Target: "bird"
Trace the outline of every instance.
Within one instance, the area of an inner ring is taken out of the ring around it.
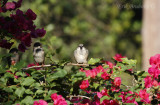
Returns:
[[[9,68],[11,65],[15,65],[18,61],[19,63],[20,57],[20,56],[18,52],[18,49],[17,48],[13,48],[9,51],[10,55],[11,53],[12,55],[8,57],[8,62]]]
[[[33,55],[35,62],[39,64],[39,65],[43,65],[45,60],[45,58],[44,53],[45,55],[43,48],[42,49],[42,44],[39,42],[35,42],[33,48]]]
[[[78,62],[76,63],[82,64],[86,64],[87,62],[87,60],[89,52],[84,46],[83,44],[79,44],[79,45],[75,51],[74,50],[74,54],[75,60]]]

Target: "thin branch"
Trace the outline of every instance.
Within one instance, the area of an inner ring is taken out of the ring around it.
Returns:
[[[66,66],[91,66],[88,64],[84,64],[72,63],[67,63]]]
[[[79,96],[69,95],[71,96],[67,96],[65,97],[70,98],[70,100],[73,98],[85,98],[90,100],[92,99],[86,96],[78,95]]]
[[[36,68],[42,68],[54,66],[59,66],[55,64],[48,64],[46,65],[42,65],[34,66],[23,68],[22,69],[22,70],[26,70]],[[69,66],[95,66],[102,65],[103,66],[107,64],[95,64],[97,65],[84,64],[72,63],[68,63],[64,65]]]
[[[128,89],[129,89],[133,86],[128,86],[123,84],[120,84],[126,87]]]
[[[33,66],[25,68],[22,68],[22,70],[26,70],[36,68],[41,68],[46,67],[50,67],[52,65],[48,64],[50,65],[43,65]]]

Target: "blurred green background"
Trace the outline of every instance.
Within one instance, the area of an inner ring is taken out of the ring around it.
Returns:
[[[89,49],[90,55],[89,53],[89,58],[93,57],[94,58],[99,58],[104,57],[105,59],[110,61],[113,56],[117,53],[119,53],[130,58],[138,60],[137,68],[141,70],[141,59],[142,55],[141,40],[141,34],[142,12],[142,1],[140,0],[23,0],[21,10],[25,11],[30,8],[37,14],[37,18],[35,24],[39,28],[44,27],[47,32],[45,36],[41,39],[33,39],[34,42],[39,41],[43,43],[43,46],[47,54],[54,54],[53,59],[56,61],[65,59],[64,60],[75,62],[74,60],[73,53],[79,43],[84,43],[85,47]],[[34,62],[33,58],[31,54],[33,50],[32,45],[23,55],[22,59],[28,63],[32,63]],[[0,54],[8,52],[4,49],[0,48]],[[18,43],[15,43],[13,47],[17,47]],[[50,62],[46,58],[46,63]]]

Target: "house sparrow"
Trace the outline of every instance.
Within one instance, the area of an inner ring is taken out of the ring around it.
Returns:
[[[84,44],[79,44],[78,48],[74,51],[74,56],[78,64],[79,63],[83,63],[81,64],[87,63],[87,60],[89,52],[83,45]]]
[[[33,54],[35,62],[39,64],[39,65],[43,65],[44,63],[45,58],[44,55],[44,51],[42,47],[41,43],[37,42],[35,44],[34,42],[33,50]]]
[[[18,52],[18,49],[17,48],[13,48],[8,52],[13,55],[9,57],[8,58],[8,63],[9,67],[11,65],[15,65],[18,61],[19,63],[20,57],[20,56]]]

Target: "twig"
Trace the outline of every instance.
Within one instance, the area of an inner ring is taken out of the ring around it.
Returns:
[[[66,66],[89,66],[89,64],[84,64],[72,63],[67,63]]]
[[[42,65],[34,66],[23,68],[22,69],[22,70],[26,70],[36,68],[45,68],[45,67],[58,66],[55,64],[50,64],[46,65]],[[64,65],[69,66],[95,66],[102,65],[103,66],[107,64],[100,64],[96,65],[84,64],[72,63],[68,63]]]
[[[129,86],[122,84],[120,84],[126,87],[128,89],[132,87],[133,86]]]
[[[86,96],[78,95],[79,96],[70,95],[72,96],[67,96],[65,97],[70,98],[70,100],[73,98],[77,98],[75,97],[80,98],[85,98],[90,100],[92,98],[90,98]]]
[[[52,65],[48,64],[50,65],[45,65],[33,66],[25,68],[22,68],[22,70],[26,70],[34,68],[41,68],[46,67],[50,67]]]

